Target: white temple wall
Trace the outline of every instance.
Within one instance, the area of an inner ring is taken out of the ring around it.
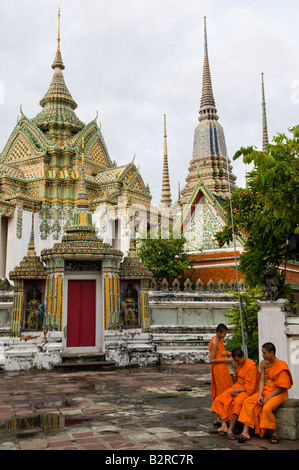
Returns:
[[[7,228],[6,257],[5,277],[9,280],[9,272],[13,270],[22,260],[27,254],[31,234],[32,222],[32,211],[22,210],[22,214],[17,214],[17,208],[14,217],[8,219]],[[62,232],[59,237],[54,239],[52,232],[43,240],[40,234],[40,225],[41,221],[39,213],[34,213],[34,241],[36,254],[39,256],[42,250],[53,247],[54,243],[60,242],[63,234]],[[62,218],[59,222],[63,225],[64,221]],[[5,244],[1,240],[1,247]]]
[[[299,317],[289,314],[287,307],[288,301],[284,299],[279,299],[275,302],[267,301],[259,301],[260,310],[258,314],[259,348],[260,356],[260,360],[262,360],[261,348],[264,343],[271,342],[276,346],[276,356],[287,363],[292,374],[294,384],[289,393],[290,398],[299,399]]]

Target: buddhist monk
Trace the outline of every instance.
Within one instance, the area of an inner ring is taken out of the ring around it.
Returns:
[[[231,353],[225,350],[225,347],[223,342],[228,330],[225,324],[219,324],[216,329],[216,335],[212,337],[209,345],[210,359],[210,363],[212,364],[211,377],[211,398],[213,402],[216,397],[232,386],[233,383],[231,378],[229,369],[228,364],[232,362]],[[221,417],[216,416],[214,423],[215,425],[219,423],[221,424]]]
[[[250,427],[255,431],[253,432],[263,438],[267,430],[272,431],[270,442],[274,444],[279,442],[274,412],[279,406],[287,401],[288,397],[288,389],[292,388],[293,382],[291,373],[286,362],[276,357],[276,349],[273,343],[267,342],[262,347],[262,353],[263,359],[260,364],[260,370],[261,374],[260,379],[259,391],[244,401],[241,412],[239,416],[239,421],[243,423],[243,430],[238,439],[239,442],[244,442],[250,439]]]
[[[232,387],[229,388],[215,398],[211,408],[217,415],[221,416],[222,424],[218,431],[226,433],[229,439],[236,439],[234,432],[234,428],[237,422],[244,401],[250,396],[258,391],[260,375],[258,367],[254,361],[245,357],[243,352],[239,347],[232,350],[232,357],[235,364],[235,373],[236,379]]]

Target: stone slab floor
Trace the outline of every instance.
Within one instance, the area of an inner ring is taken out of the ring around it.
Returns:
[[[0,372],[0,450],[32,450],[36,451],[57,450],[74,450],[129,451],[133,453],[137,451],[178,451],[183,452],[204,450],[299,450],[299,441],[282,440],[276,445],[270,444],[268,438],[253,437],[245,444],[240,444],[236,441],[229,441],[225,435],[219,435],[213,424],[213,415],[210,409],[210,364],[185,365],[168,365],[142,368],[118,369],[111,371],[92,371],[68,373],[45,371]]]

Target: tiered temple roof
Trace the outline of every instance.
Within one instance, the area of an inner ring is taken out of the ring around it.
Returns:
[[[32,205],[32,201],[38,202],[45,207],[45,212],[54,204],[75,206],[80,185],[82,140],[83,136],[85,140],[85,172],[86,190],[92,207],[106,201],[109,196],[109,202],[114,203],[119,192],[124,191],[134,200],[149,207],[151,198],[149,189],[145,184],[136,166],[131,162],[119,168],[116,163],[111,160],[101,130],[97,123],[97,118],[86,125],[79,119],[75,113],[77,106],[65,83],[63,72],[65,68],[60,49],[60,12],[59,12],[57,49],[52,66],[54,73],[48,90],[40,102],[43,110],[30,120],[21,109],[21,115],[0,156],[0,182],[3,186],[0,195],[0,203],[3,210],[8,215],[7,201],[13,204],[19,203],[28,208]],[[110,197],[114,194],[115,198]]]
[[[76,103],[73,99],[65,83],[63,74],[64,66],[60,49],[60,11],[59,9],[58,18],[58,29],[57,50],[52,67],[54,71],[53,77],[48,91],[40,102],[43,109],[33,120],[39,128],[48,133],[50,137],[63,138],[64,135],[68,136],[79,131],[84,127],[84,123],[79,120],[74,111],[77,107]]]

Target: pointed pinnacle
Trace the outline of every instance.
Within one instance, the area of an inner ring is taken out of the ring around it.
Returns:
[[[207,120],[209,119],[218,120],[217,111],[214,98],[212,84],[209,62],[208,54],[207,35],[206,21],[206,17],[204,17],[204,61],[203,68],[202,91],[201,104],[199,114],[199,120]]]
[[[161,203],[169,207],[170,206],[172,201],[171,198],[170,183],[169,174],[168,161],[167,144],[166,123],[166,116],[164,113],[164,150],[163,167],[162,188],[162,194]]]

